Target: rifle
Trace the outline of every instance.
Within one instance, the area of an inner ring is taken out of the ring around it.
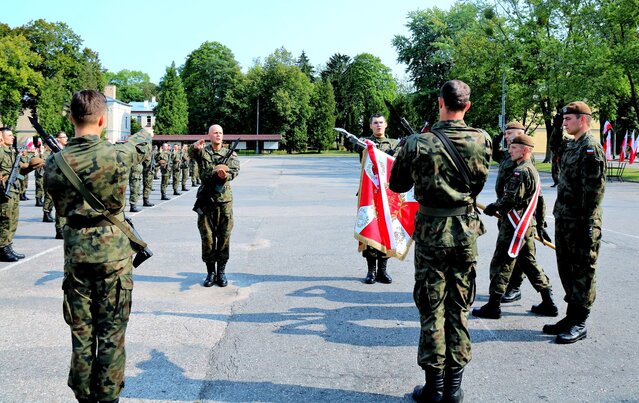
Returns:
[[[45,132],[35,117],[28,117],[29,120],[34,128],[38,134],[49,147],[53,153],[59,152],[62,148],[60,144],[57,139]]]
[[[392,151],[393,156],[397,150],[403,146],[406,140],[407,136],[417,133],[406,119],[398,113],[398,112],[394,107],[388,100],[384,100],[384,102],[394,118],[400,122],[406,133],[406,136],[402,137],[401,139]],[[428,131],[430,127],[428,121],[426,121],[423,128],[421,132],[423,133]]]
[[[27,141],[25,141],[23,145],[17,152],[16,157],[8,178],[6,184],[4,195],[8,198],[12,189],[14,186],[16,181],[24,179],[24,176],[20,172],[20,168],[19,163],[20,165],[21,156],[23,152],[27,147]]]
[[[193,209],[198,215],[202,215],[204,213],[202,209],[206,201],[211,200],[214,195],[222,193],[224,190],[224,185],[226,181],[221,179],[216,175],[214,175],[212,184],[203,183],[198,192]],[[221,159],[217,165],[227,165],[230,158],[235,151],[241,139],[238,139],[234,142],[233,142],[226,155]]]
[[[363,150],[367,147],[365,143],[354,135],[342,128],[334,128],[334,130],[340,133],[345,136],[346,139],[355,147],[357,152],[359,152]]]
[[[154,171],[156,162],[155,160],[156,154],[156,150],[154,146],[152,145],[151,144],[152,150],[151,157],[151,161],[149,167],[149,171],[152,172]]]
[[[134,227],[132,221],[126,215],[124,218],[129,227],[125,225],[116,218],[111,215],[109,211],[105,209],[102,203],[92,193],[88,192],[80,179],[74,171],[65,163],[70,170],[69,174],[65,173],[65,169],[61,168],[65,176],[82,195],[88,204],[95,210],[102,214],[105,218],[124,232],[130,240],[131,245],[137,253],[133,260],[133,266],[137,267],[154,254],[142,239],[140,235]],[[40,136],[49,146],[54,154],[59,153],[62,149],[59,143],[40,126],[36,119],[29,117],[29,119]],[[65,160],[60,154],[61,160]],[[127,235],[127,230],[131,232]],[[135,241],[131,238],[132,234]]]

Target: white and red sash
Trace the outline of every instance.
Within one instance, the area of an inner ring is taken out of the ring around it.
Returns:
[[[517,257],[525,241],[525,235],[529,227],[536,210],[539,195],[541,191],[541,186],[539,178],[537,176],[537,183],[534,195],[533,196],[522,217],[514,210],[509,211],[507,215],[509,220],[515,229],[513,237],[510,244],[508,252],[509,256],[513,258]]]

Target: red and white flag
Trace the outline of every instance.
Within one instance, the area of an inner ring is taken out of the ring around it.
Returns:
[[[537,176],[537,184],[535,192],[528,206],[521,217],[519,215],[515,210],[511,210],[507,215],[515,230],[508,251],[509,256],[513,258],[517,257],[525,241],[525,236],[536,210],[536,208],[541,190],[541,184],[539,179]],[[517,172],[514,173],[516,176]]]
[[[620,162],[624,162],[625,161],[627,145],[628,145],[628,131],[626,131],[626,133],[622,142],[619,159]]]
[[[606,121],[604,125],[603,134],[606,135],[606,138],[603,145],[604,150],[606,157],[609,161],[613,159],[612,154],[611,136],[612,130],[612,126],[609,121]]]
[[[635,138],[635,132],[633,129],[633,133],[630,135],[629,158],[629,162],[631,165],[634,161],[636,156],[637,150],[637,138]]]
[[[414,190],[399,194],[392,191],[387,187],[394,158],[377,149],[372,142],[366,140],[367,148],[363,153],[361,177],[358,198],[358,209],[354,232],[354,236],[359,242],[358,248],[361,253],[367,245],[384,253],[389,257],[395,257],[401,260],[405,258],[412,244],[412,236],[414,229],[414,220],[419,207],[414,197]]]
[[[33,138],[34,137],[29,137],[27,140],[27,150],[30,151],[34,151],[35,149]]]

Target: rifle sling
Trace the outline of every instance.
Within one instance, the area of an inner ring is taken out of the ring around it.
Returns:
[[[477,194],[474,192],[471,180],[471,175],[470,170],[468,166],[464,161],[461,156],[459,152],[448,137],[443,133],[436,129],[434,130],[431,129],[431,133],[433,133],[442,143],[446,151],[449,155],[453,161],[457,169],[461,174],[469,188],[471,196],[475,203]]]
[[[56,162],[65,176],[71,183],[82,195],[88,204],[95,210],[104,216],[109,221],[120,229],[129,239],[129,240],[137,245],[142,249],[147,247],[147,243],[135,235],[128,222],[120,220],[105,208],[102,202],[93,195],[85,186],[75,171],[71,168],[61,152],[53,154]]]

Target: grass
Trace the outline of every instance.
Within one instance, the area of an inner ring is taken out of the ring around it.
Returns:
[[[633,167],[629,167],[627,166],[624,171],[623,178],[624,181],[633,182],[639,182],[639,168]],[[539,172],[551,173],[551,164],[549,163],[537,162],[535,165]]]

